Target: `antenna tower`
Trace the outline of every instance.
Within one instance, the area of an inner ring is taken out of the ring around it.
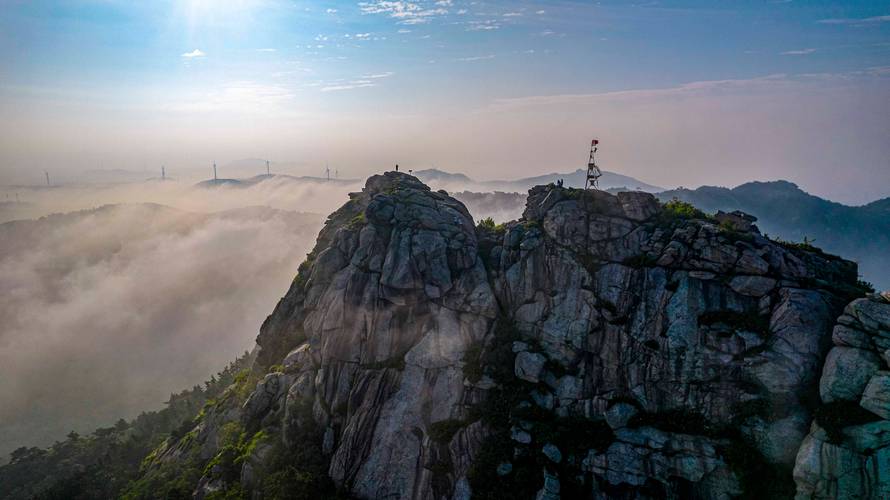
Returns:
[[[217,167],[215,161],[213,162],[213,166],[214,180],[218,180],[217,175]]]
[[[598,180],[602,174],[595,162],[595,154],[598,149],[598,139],[592,139],[591,144],[585,185],[585,189],[598,189]]]

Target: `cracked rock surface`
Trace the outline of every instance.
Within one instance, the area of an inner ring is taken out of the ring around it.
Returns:
[[[497,227],[477,226],[463,204],[408,175],[391,172],[369,178],[366,187],[330,216],[292,286],[260,329],[256,369],[265,374],[237,409],[210,411],[198,425],[196,436],[170,450],[199,446],[208,458],[217,453],[217,430],[229,421],[297,447],[305,425],[317,426],[328,474],[339,489],[357,498],[725,498],[797,494],[802,498],[837,498],[840,492],[876,499],[887,487],[889,429],[882,419],[890,395],[890,305],[860,298],[842,311],[851,294],[858,294],[856,264],[809,249],[776,243],[759,234],[751,219],[734,226],[700,214],[679,213],[643,193],[612,194],[539,185],[530,191],[523,219]],[[832,444],[812,418],[822,402],[856,403],[876,419],[843,429],[843,445]],[[257,446],[241,468],[241,486],[263,483],[265,447]],[[195,494],[199,497],[226,487],[209,472]],[[171,450],[162,459],[177,460]]]

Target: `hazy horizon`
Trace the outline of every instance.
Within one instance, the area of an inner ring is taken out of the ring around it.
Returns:
[[[398,163],[406,169],[436,168],[467,173],[478,179],[517,178],[583,167],[590,137],[600,138],[602,168],[661,186],[735,185],[754,180],[788,179],[811,193],[843,203],[860,204],[887,196],[890,177],[890,11],[875,2],[704,2],[688,0],[635,5],[618,2],[496,2],[426,1],[294,2],[282,0],[168,1],[135,4],[108,0],[48,1],[7,3],[0,25],[0,120],[0,185],[42,183],[44,170],[60,180],[87,169],[118,169],[175,172],[243,158],[267,158],[291,166],[291,174],[321,176],[326,163],[345,177],[360,178]]]

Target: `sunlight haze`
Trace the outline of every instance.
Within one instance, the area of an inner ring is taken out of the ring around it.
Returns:
[[[664,187],[738,184],[751,180],[787,179],[816,194],[856,205],[884,196],[890,179],[890,23],[879,2],[569,2],[462,2],[458,0],[334,2],[260,0],[123,2],[114,0],[28,1],[6,1],[0,23],[0,184],[40,184],[45,170],[60,181],[77,181],[78,172],[96,169],[121,169],[156,172],[163,163],[172,172],[247,158],[270,158],[298,175],[322,175],[326,161],[345,176],[362,177],[399,163],[413,169],[434,167],[453,172],[473,172],[477,178],[514,178],[583,167],[589,137],[601,138],[603,167]]]

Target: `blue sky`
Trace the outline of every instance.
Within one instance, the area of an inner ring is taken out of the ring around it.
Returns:
[[[338,161],[346,171],[361,176],[394,159],[419,166],[429,163],[456,170],[476,170],[479,177],[522,175],[573,167],[574,156],[558,152],[595,133],[615,142],[615,168],[663,185],[743,182],[744,148],[703,153],[694,149],[711,138],[689,135],[694,124],[670,123],[679,116],[706,122],[718,111],[746,114],[741,121],[755,128],[784,105],[790,109],[777,120],[792,120],[768,135],[769,149],[784,153],[747,177],[788,177],[820,193],[832,194],[824,174],[843,160],[861,164],[864,198],[883,194],[867,180],[886,174],[890,125],[885,117],[890,69],[890,2],[769,1],[537,2],[394,1],[316,2],[273,0],[199,0],[132,2],[115,0],[5,1],[0,26],[0,102],[6,140],[0,162],[0,176],[19,179],[50,164],[82,168],[98,163],[126,168],[134,155],[145,161],[187,165],[209,158],[272,157],[311,169],[324,160]],[[808,151],[819,147],[819,129],[806,139],[790,126],[826,121],[826,134],[861,128],[844,148],[831,144],[833,160],[811,178]],[[536,137],[558,149],[525,150]],[[578,101],[547,105],[542,109],[542,99],[557,96]],[[714,128],[721,130],[734,126],[722,115]],[[825,99],[844,104],[842,109],[826,106]],[[517,103],[537,109],[516,112]],[[789,156],[782,144],[801,154]]]

